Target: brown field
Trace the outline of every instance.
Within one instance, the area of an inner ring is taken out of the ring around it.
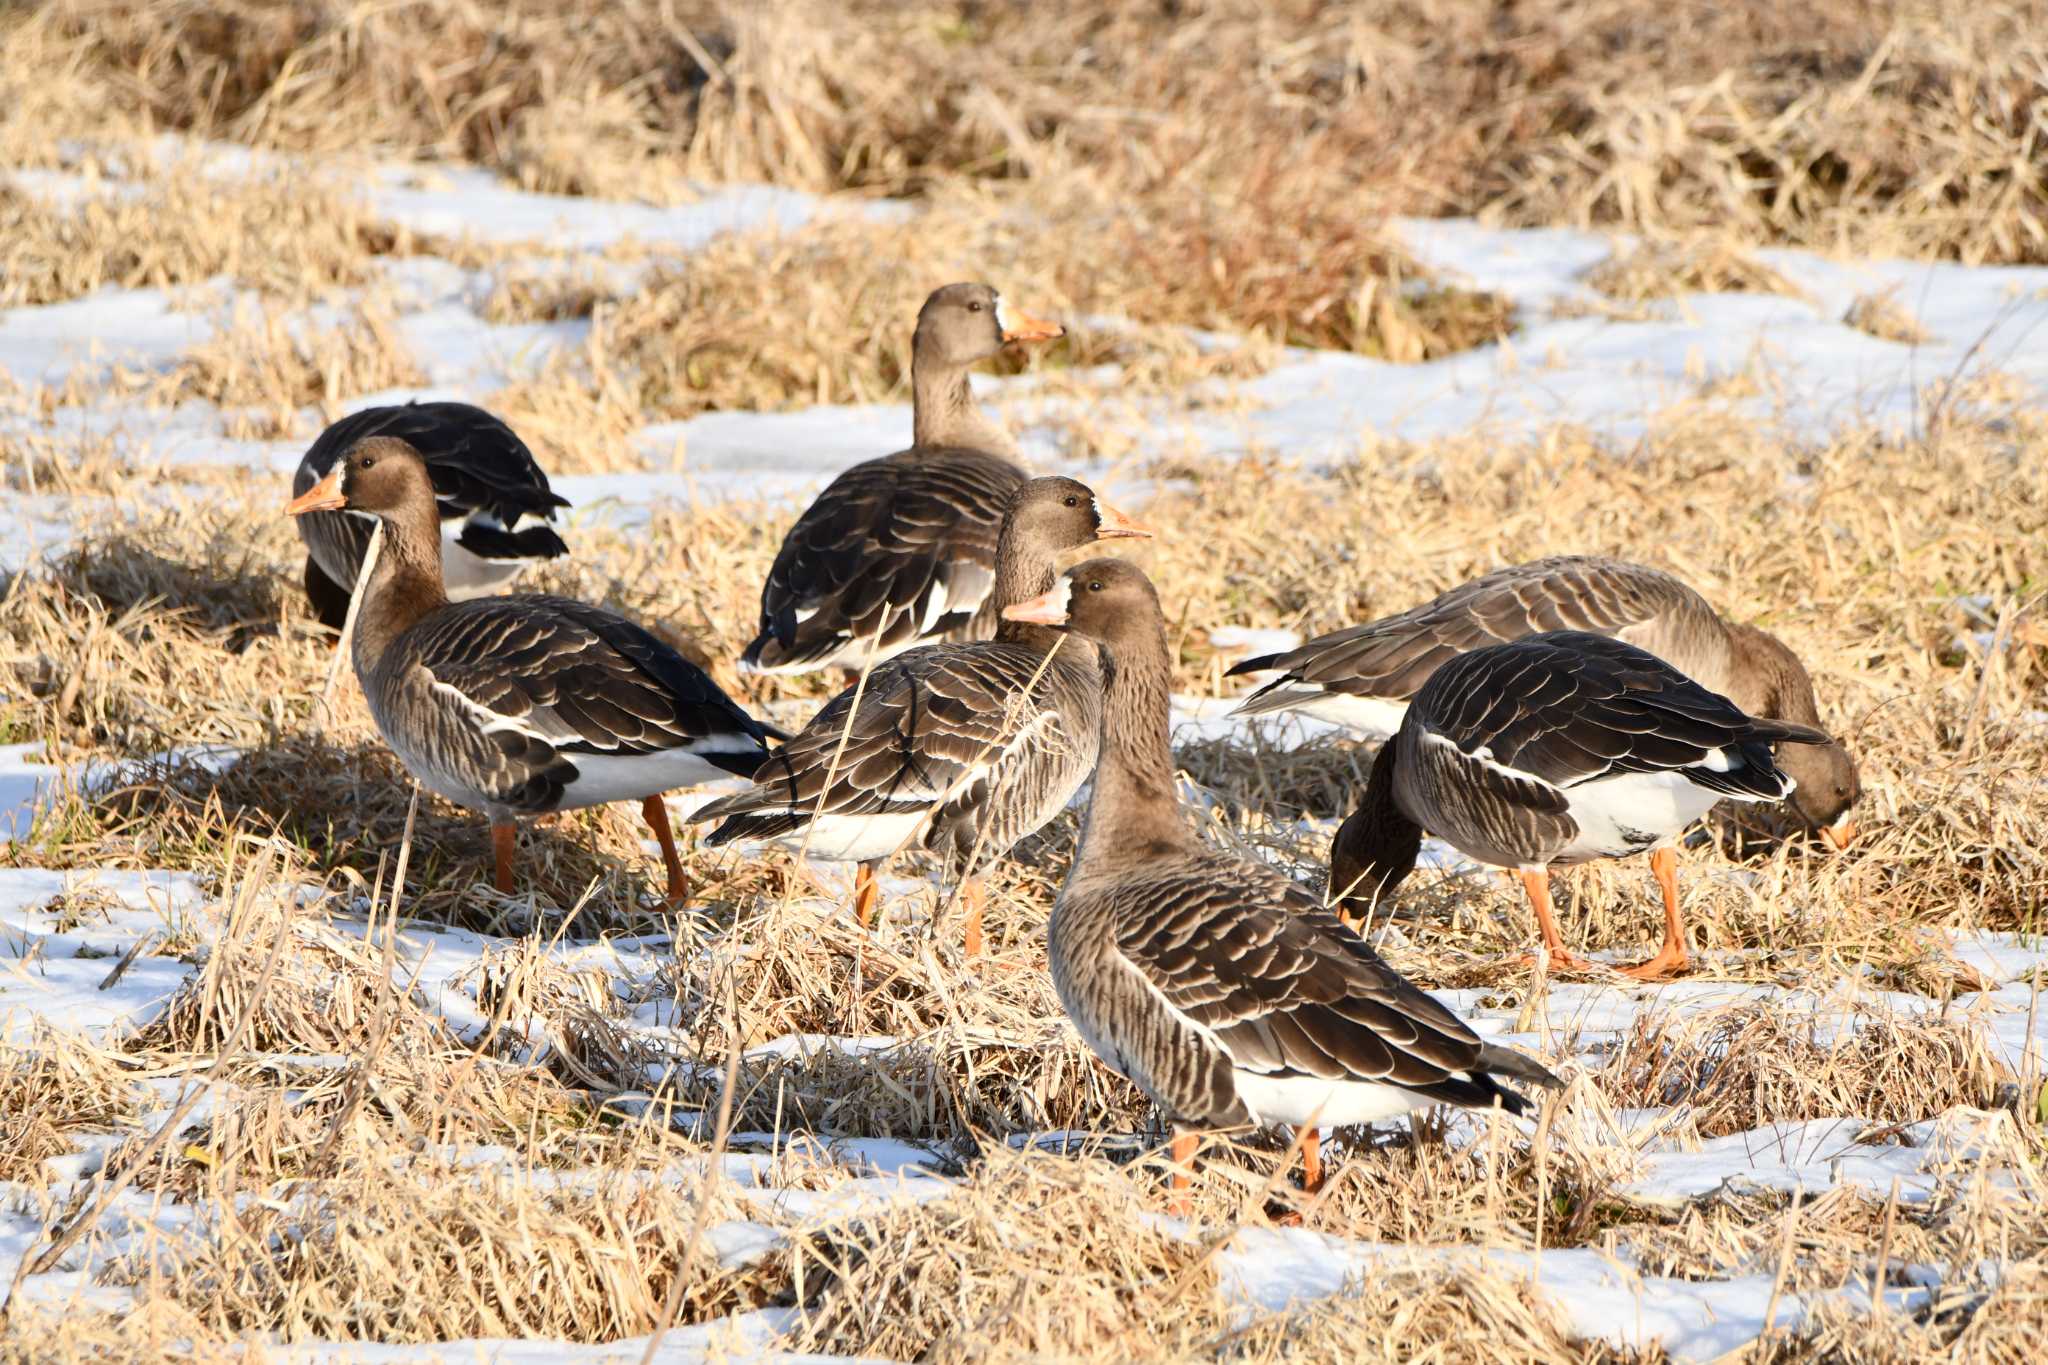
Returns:
[[[1495,565],[1567,550],[1664,565],[1798,650],[1864,772],[1863,838],[1839,858],[1757,816],[1713,819],[1681,856],[1700,979],[1781,992],[1642,1018],[1619,1045],[1593,1056],[1524,965],[1527,907],[1491,877],[1414,878],[1385,952],[1411,979],[1519,1014],[1573,1083],[1534,1135],[1504,1120],[1453,1143],[1434,1126],[1351,1136],[1324,1193],[1302,1195],[1261,1139],[1212,1153],[1186,1237],[1163,1231],[1164,1155],[1129,1153],[1151,1112],[1066,1025],[1044,968],[1043,925],[1073,847],[1069,815],[992,872],[987,966],[961,961],[952,905],[918,883],[867,937],[798,859],[686,848],[698,903],[668,918],[635,810],[577,811],[527,831],[517,896],[492,892],[481,826],[411,788],[346,677],[323,707],[333,654],[304,606],[283,477],[168,462],[97,437],[0,432],[7,492],[78,498],[74,542],[0,590],[0,737],[71,764],[219,743],[244,752],[226,773],[171,759],[88,796],[61,790],[0,868],[189,870],[215,898],[205,925],[167,927],[145,954],[198,966],[154,1024],[100,1041],[57,1026],[0,1048],[0,1195],[120,1300],[17,1298],[0,1324],[0,1361],[263,1357],[265,1344],[540,1337],[599,1344],[789,1308],[785,1348],[898,1360],[1610,1360],[1521,1275],[1477,1260],[1391,1266],[1295,1312],[1241,1309],[1218,1289],[1231,1237],[1288,1219],[1340,1239],[1510,1250],[1600,1250],[1681,1280],[1759,1277],[1818,1306],[1743,1350],[1747,1361],[2020,1361],[2048,1330],[2047,1089],[1985,1044],[1981,980],[1946,948],[1953,930],[2040,933],[2048,906],[2048,465],[2040,410],[1930,374],[1923,435],[1849,423],[1823,442],[1729,415],[1720,398],[1774,384],[1767,362],[1668,407],[1626,451],[1579,430],[1363,442],[1350,460],[1136,456],[1133,429],[1154,416],[1228,408],[1293,345],[1420,363],[1513,336],[1508,299],[1430,276],[1384,227],[1409,214],[1640,233],[1590,278],[1617,313],[1684,292],[1793,292],[1756,252],[1775,245],[1986,264],[2048,264],[2048,4],[1413,0],[1355,9],[1302,3],[734,4],[631,0],[567,17],[556,7],[54,1],[0,12],[0,167],[125,176],[145,192],[68,211],[0,182],[0,309],[65,303],[106,287],[231,292],[239,326],[159,369],[0,386],[9,417],[101,404],[217,404],[225,438],[305,441],[350,398],[421,381],[372,266],[394,256],[484,272],[490,321],[591,320],[582,350],[479,400],[507,416],[557,474],[644,469],[635,431],[695,414],[904,400],[910,313],[935,279],[986,275],[1075,326],[998,412],[1061,398],[1060,449],[1157,490],[1136,512],[1161,533],[1136,552],[1168,602],[1182,693],[1225,692],[1218,629],[1320,630],[1400,609]],[[305,164],[224,182],[151,139],[166,132],[314,159],[341,178],[366,159],[469,162],[532,191],[670,203],[685,177],[915,202],[917,216],[734,234],[695,252],[543,252],[393,230]],[[529,580],[654,622],[747,705],[799,722],[833,684],[734,675],[790,505],[658,503],[644,531],[578,525],[573,556]],[[1878,1138],[1964,1106],[1996,1112],[1998,1139],[1921,1203],[1729,1189],[1675,1206],[1625,1194],[1641,1162],[1614,1113],[1684,1100],[1690,1142],[1808,1118],[1861,1117]],[[1215,839],[1266,852],[1315,885],[1371,750],[1329,739],[1186,745]],[[849,1177],[829,1137],[915,1141],[954,1184],[929,1202],[881,1201],[828,1217],[764,1188],[825,1198]],[[1609,863],[1574,872],[1560,901],[1574,946],[1636,950],[1655,934],[1647,868]],[[469,984],[487,1027],[458,1029],[391,954],[396,925],[495,935]],[[564,941],[674,935],[661,971],[633,978],[570,961]],[[1951,1268],[1924,1305],[1875,1316],[1835,1292],[1916,1266]],[[1920,337],[1912,300],[1866,295],[1849,320],[1876,338]],[[747,1054],[793,1033],[898,1038],[880,1053]],[[1853,1045],[1817,1040],[1795,988],[1851,1003]],[[199,1077],[208,1103],[195,1130],[166,1122],[165,1085]],[[755,1257],[725,1256],[717,1231],[746,1219],[776,1234]],[[93,1141],[105,1167],[74,1187],[47,1163]],[[182,1233],[119,1234],[166,1201],[192,1212]],[[1013,1133],[1088,1132],[1078,1154],[1010,1148]],[[630,1024],[645,1009],[677,1022],[664,1052]],[[1862,999],[1880,989],[1938,1004],[1922,1015]]]

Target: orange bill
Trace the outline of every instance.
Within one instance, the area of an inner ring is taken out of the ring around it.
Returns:
[[[1002,614],[1005,619],[1018,622],[1056,626],[1065,624],[1068,619],[1068,603],[1072,586],[1063,574],[1047,593],[1004,607]]]
[[[1065,336],[1064,327],[1060,324],[1024,315],[1010,315],[997,299],[996,314],[1003,342],[1043,342],[1055,340]]]
[[[1821,832],[1826,841],[1838,851],[1846,851],[1852,842],[1857,831],[1856,820],[1845,818],[1832,825],[1822,827]]]
[[[1100,522],[1096,539],[1125,538],[1123,537],[1148,538],[1155,534],[1152,530],[1098,499],[1096,504]]]
[[[304,494],[292,500],[285,509],[288,516],[299,516],[309,512],[340,510],[347,506],[346,499],[341,490],[341,467],[338,465]]]

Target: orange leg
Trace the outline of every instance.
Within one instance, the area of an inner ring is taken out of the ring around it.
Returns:
[[[513,891],[512,865],[516,838],[516,826],[511,823],[494,823],[491,827],[494,867],[494,887],[499,893],[510,895]]]
[[[658,794],[647,797],[643,802],[643,815],[659,841],[668,877],[667,906],[672,909],[682,909],[687,902],[689,889],[688,878],[680,859],[663,797]]]
[[[1661,889],[1665,914],[1665,934],[1663,943],[1656,956],[1638,965],[1623,969],[1623,974],[1641,980],[1660,980],[1683,973],[1688,968],[1688,956],[1682,932],[1677,885],[1677,861],[1675,850],[1663,846],[1652,851],[1650,859],[1652,871]]]
[[[855,882],[854,907],[857,921],[864,930],[871,927],[875,904],[878,897],[878,887],[875,880],[875,865],[869,862],[863,862],[858,865]]]
[[[971,958],[979,956],[983,950],[983,921],[985,893],[979,878],[969,878],[962,887],[961,894],[966,903],[965,940],[965,954]]]
[[[1543,942],[1550,958],[1552,967],[1573,970],[1590,970],[1596,965],[1569,952],[1564,945],[1553,916],[1547,871],[1519,870],[1518,875],[1535,912]]]
[[[1303,1188],[1305,1193],[1313,1194],[1319,1191],[1323,1182],[1323,1173],[1320,1157],[1319,1129],[1309,1128],[1302,1134]]]
[[[862,670],[855,668],[842,669],[843,679],[843,689],[851,689],[859,683],[862,675]]]
[[[1194,1133],[1179,1133],[1173,1138],[1170,1150],[1175,1169],[1170,1182],[1175,1195],[1169,1207],[1174,1216],[1186,1217],[1191,1211],[1191,1188],[1193,1164],[1199,1144],[1199,1136]]]

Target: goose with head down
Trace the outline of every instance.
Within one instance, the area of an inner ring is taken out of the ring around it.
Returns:
[[[506,423],[485,410],[458,401],[368,407],[328,426],[307,451],[294,474],[293,496],[306,495],[357,443],[380,435],[404,440],[423,456],[433,486],[443,541],[443,582],[449,598],[459,600],[500,592],[529,565],[569,553],[554,524],[558,511],[570,504],[556,493],[526,444]],[[299,516],[295,522],[308,551],[303,582],[317,618],[332,630],[341,630],[370,539],[371,518],[337,511],[319,511]]]
[[[821,491],[786,535],[762,589],[759,633],[741,655],[743,671],[797,674],[831,666],[856,671],[924,642],[988,638],[995,632],[994,582],[997,537],[1008,499],[1027,478],[1012,438],[984,414],[972,395],[969,371],[1011,345],[1050,341],[1065,334],[1060,325],[1006,314],[998,292],[987,284],[946,285],[929,296],[919,313],[912,343],[913,446],[848,468]]]
[[[1302,1128],[1309,1186],[1320,1181],[1315,1125],[1369,1123],[1441,1103],[1522,1113],[1529,1102],[1501,1078],[1555,1087],[1558,1078],[1527,1056],[1485,1042],[1434,998],[1407,982],[1325,906],[1273,867],[1205,847],[1181,811],[1169,742],[1169,654],[1157,594],[1143,573],[1121,560],[1097,559],[1075,566],[1041,597],[1006,609],[1006,618],[1076,634],[1099,646],[1105,678],[1099,759],[1081,843],[1050,920],[1047,957],[1061,1001],[1080,1033],[1106,1062],[1145,1091],[1175,1124],[1181,1186],[1200,1130],[1283,1123]]]
[[[452,802],[486,813],[492,825],[496,888],[509,893],[516,819],[620,800],[638,800],[663,849],[671,904],[683,901],[687,884],[660,792],[755,769],[772,733],[733,703],[708,676],[638,624],[605,608],[553,596],[527,595],[450,602],[442,578],[442,537],[434,483],[422,454],[401,438],[376,436],[356,442],[322,478],[288,505],[293,516],[349,510],[374,516],[383,523],[386,541],[364,588],[352,643],[355,668],[379,732],[423,786]]]
[[[1698,593],[1668,573],[1636,563],[1591,556],[1558,556],[1504,568],[1465,583],[1410,611],[1318,637],[1291,651],[1242,660],[1229,674],[1280,672],[1246,697],[1240,715],[1294,710],[1381,737],[1395,733],[1412,698],[1444,663],[1473,650],[1549,631],[1574,630],[1612,637],[1645,649],[1710,691],[1727,697],[1748,716],[1821,728],[1812,680],[1802,662],[1779,639],[1755,627],[1726,622]],[[1839,849],[1847,846],[1856,831],[1852,810],[1862,794],[1856,764],[1840,741],[1787,748],[1778,761],[1793,783],[1788,801],[1803,822]]]
[[[1566,951],[1551,914],[1548,867],[1649,852],[1665,905],[1665,938],[1658,954],[1625,973],[1649,980],[1683,971],[1688,963],[1677,890],[1674,838],[1720,800],[1776,801],[1789,794],[1792,783],[1773,755],[1773,746],[1826,746],[1827,734],[1793,722],[1752,717],[1649,652],[1624,641],[1582,631],[1554,631],[1462,653],[1437,669],[1415,694],[1396,732],[1375,759],[1362,805],[1339,829],[1332,848],[1331,892],[1353,916],[1367,913],[1413,870],[1425,828],[1476,860],[1517,873],[1524,885],[1552,961],[1567,968],[1589,966]]]
[[[771,839],[794,842],[813,857],[860,863],[854,909],[864,925],[873,913],[875,865],[900,849],[920,844],[940,854],[951,872],[964,878],[968,953],[980,951],[981,889],[973,871],[1052,819],[1081,786],[1094,762],[1102,684],[1092,649],[1025,622],[1005,621],[994,640],[926,645],[898,655],[840,694],[754,772],[752,790],[701,807],[693,819],[722,821],[706,842]],[[1149,535],[1076,480],[1052,475],[1023,483],[1009,502],[998,543],[994,600],[1005,605],[1043,592],[1053,580],[1058,554],[1100,539]]]

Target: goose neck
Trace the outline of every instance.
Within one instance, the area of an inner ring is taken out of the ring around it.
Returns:
[[[1163,626],[1157,623],[1150,629],[1104,646],[1100,652],[1104,684],[1100,754],[1076,868],[1084,870],[1132,862],[1193,846],[1195,839],[1180,809],[1169,739],[1170,713],[1169,675]]]

